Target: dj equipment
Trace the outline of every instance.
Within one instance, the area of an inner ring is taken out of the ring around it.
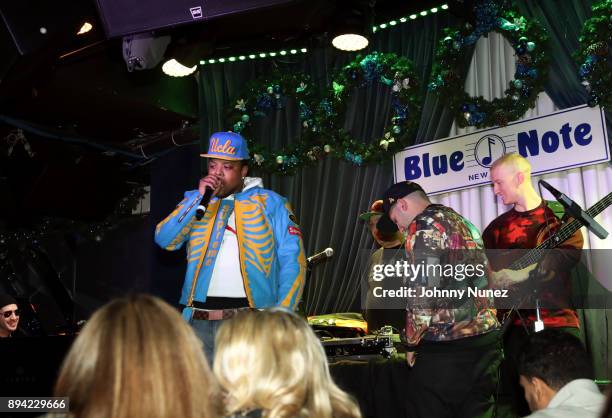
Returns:
[[[337,313],[325,315],[313,316],[308,318],[308,322],[320,338],[348,338],[365,336],[368,332],[367,322],[363,318],[361,314],[355,313]]]
[[[393,341],[393,335],[372,335],[358,338],[337,338],[323,339],[321,342],[325,350],[328,359],[335,359],[340,358],[379,355],[388,358],[396,352]]]

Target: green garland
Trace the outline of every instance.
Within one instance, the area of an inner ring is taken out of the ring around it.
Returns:
[[[323,131],[327,136],[327,145],[335,156],[358,165],[371,162],[380,162],[389,158],[397,151],[408,145],[412,134],[417,127],[420,119],[420,107],[419,84],[411,62],[407,58],[391,53],[379,53],[375,52],[363,57],[359,56],[340,71],[334,78],[327,102],[330,106]],[[372,142],[366,143],[355,138],[342,128],[350,95],[355,89],[372,83],[381,83],[391,88],[391,100],[392,116],[383,135]]]
[[[248,142],[253,164],[266,172],[286,174],[292,174],[297,168],[315,162],[322,154],[313,157],[312,152],[314,136],[319,133],[320,122],[317,110],[317,97],[314,86],[307,75],[299,74],[286,74],[276,73],[270,76],[249,83],[246,88],[233,103],[228,112],[227,123],[231,130],[241,134]],[[253,121],[257,118],[266,117],[272,112],[283,109],[290,99],[294,99],[298,108],[301,125],[300,137],[296,139],[289,145],[275,152],[255,141],[252,129]]]
[[[297,168],[312,164],[328,155],[349,161],[357,165],[387,159],[396,151],[405,147],[420,118],[420,111],[417,79],[411,62],[394,54],[373,53],[363,58],[359,56],[337,74],[325,98],[317,100],[315,89],[308,76],[295,74],[276,74],[250,83],[245,90],[231,105],[227,112],[227,124],[228,128],[243,135],[249,144],[253,164],[266,172],[285,174],[293,174]],[[342,128],[349,95],[354,89],[374,82],[379,82],[391,87],[392,127],[380,138],[371,143],[365,143],[354,138]],[[302,127],[300,137],[281,150],[271,150],[253,139],[253,122],[255,118],[268,116],[273,111],[283,109],[291,98],[296,102]]]
[[[437,94],[453,112],[457,123],[460,127],[473,126],[480,128],[494,126],[504,126],[509,122],[521,118],[527,110],[534,107],[538,95],[544,88],[548,72],[547,37],[543,28],[536,22],[528,21],[515,10],[511,9],[500,3],[488,0],[478,2],[475,7],[476,28],[468,23],[460,28],[445,28],[445,36],[439,44],[429,89]],[[512,44],[518,58],[516,66],[515,79],[511,81],[504,98],[497,98],[492,101],[485,100],[482,96],[472,97],[465,93],[463,69],[464,57],[469,47],[473,46],[481,36],[485,35],[491,31],[498,31]]]
[[[612,105],[612,63],[609,59],[609,53],[612,42],[612,0],[602,0],[592,6],[593,16],[585,22],[579,40],[579,50],[574,54],[579,66],[579,76],[588,94],[588,105],[592,107],[600,105],[609,109]]]

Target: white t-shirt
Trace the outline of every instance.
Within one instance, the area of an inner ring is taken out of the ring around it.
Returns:
[[[246,294],[240,267],[238,242],[236,232],[235,212],[233,211],[230,216],[221,242],[214,266],[210,284],[208,290],[207,297],[219,297],[246,298]],[[261,178],[250,178],[245,178],[243,191],[257,186],[264,187]],[[230,195],[223,200],[233,200],[235,195]]]

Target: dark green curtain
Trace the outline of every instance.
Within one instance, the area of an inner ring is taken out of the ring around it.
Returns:
[[[593,0],[541,0],[537,2],[523,1],[517,3],[519,9],[526,17],[537,19],[545,28],[550,38],[550,50],[551,58],[549,66],[549,79],[545,86],[546,92],[560,109],[581,105],[587,102],[587,94],[578,77],[578,65],[572,56],[579,47],[579,38],[585,21],[591,17]],[[612,114],[609,110],[605,112],[609,140],[612,140]]]
[[[367,227],[357,219],[358,214],[368,209],[370,205],[393,181],[391,161],[384,164],[358,167],[329,157],[315,166],[302,169],[292,176],[262,175],[265,186],[287,197],[293,206],[302,227],[307,254],[311,255],[330,246],[335,252],[333,259],[314,267],[308,281],[304,297],[306,311],[311,314],[360,310],[360,305],[357,261],[360,249],[370,249],[374,245]],[[314,83],[321,89],[331,85],[334,71],[354,59],[355,54],[342,53],[331,48],[321,48],[309,52],[306,56],[264,61],[203,66],[199,76],[203,141],[205,147],[208,133],[229,128],[224,122],[224,110],[237,99],[246,82],[277,69],[283,71],[302,71],[310,75]],[[455,24],[455,18],[444,11],[377,33],[367,51],[394,52],[413,61],[420,77],[424,104],[420,127],[413,141],[421,142],[447,136],[453,120],[435,97],[426,97],[426,87],[433,62],[435,48],[444,27]],[[390,115],[389,88],[374,85],[354,91],[346,115],[345,128],[358,138],[367,141],[380,136]],[[257,121],[254,130],[255,138],[273,147],[290,142],[299,134],[299,118],[293,102],[285,108]],[[256,169],[250,173],[257,175]]]
[[[556,105],[562,108],[575,106],[586,103],[587,97],[584,87],[580,83],[578,76],[578,66],[571,56],[579,48],[578,40],[584,21],[591,16],[591,1],[577,0],[567,1],[543,0],[536,2],[518,2],[519,9],[526,17],[537,19],[545,28],[550,38],[550,52],[551,58],[549,66],[549,80],[545,87],[547,93]]]
[[[356,258],[359,250],[373,248],[373,242],[367,229],[357,218],[392,182],[392,170],[390,161],[384,164],[359,167],[329,158],[315,166],[302,169],[293,176],[262,175],[265,186],[287,197],[293,205],[302,227],[308,256],[329,246],[335,249],[334,259],[313,268],[305,294],[305,306],[308,313],[316,314],[360,309]],[[209,133],[230,128],[224,121],[225,110],[238,96],[247,82],[274,70],[303,72],[310,75],[317,86],[322,89],[330,85],[335,71],[355,57],[329,48],[310,50],[307,55],[274,60],[208,65],[203,67],[199,73],[202,146],[206,146]],[[419,143],[448,136],[453,118],[436,96],[428,93],[426,89],[437,43],[445,27],[461,23],[444,11],[376,32],[368,51],[394,52],[412,60],[420,77],[423,100],[423,110],[419,127],[412,141]],[[577,65],[571,56],[578,46],[578,39],[583,23],[590,15],[592,0],[543,0],[538,2],[516,2],[519,9],[528,17],[537,17],[546,28],[551,39],[550,77],[545,89],[560,109],[585,103],[586,95],[577,76]],[[381,135],[389,115],[389,89],[372,85],[354,92],[348,108],[345,126],[353,135],[366,141]],[[273,147],[280,147],[299,135],[299,121],[294,102],[287,107],[257,121],[254,130],[255,138]],[[472,54],[466,54],[466,69]],[[612,124],[607,111],[608,127]]]

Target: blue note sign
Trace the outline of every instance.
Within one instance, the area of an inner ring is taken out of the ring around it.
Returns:
[[[600,107],[591,108],[585,105],[574,108],[515,122],[504,127],[485,130],[450,138],[443,139],[405,148],[394,156],[394,174],[396,182],[407,180],[416,181],[430,194],[442,193],[490,183],[489,169],[495,160],[508,153],[518,153],[531,161],[534,175],[568,169],[610,161],[610,155],[603,111]]]

